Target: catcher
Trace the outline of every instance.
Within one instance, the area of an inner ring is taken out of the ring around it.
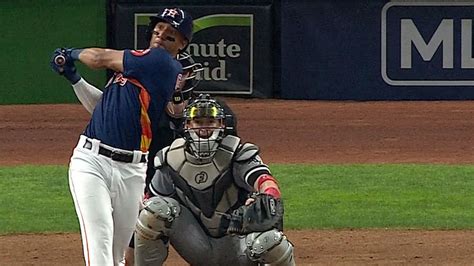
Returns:
[[[241,143],[240,138],[232,135],[225,135],[225,115],[221,106],[207,95],[201,95],[185,108],[184,137],[176,139],[171,145],[159,151],[154,160],[156,172],[149,186],[150,198],[146,199],[136,225],[135,244],[135,265],[162,265],[166,259],[170,242],[183,259],[192,265],[256,265],[260,264],[283,265],[294,265],[293,246],[282,232],[283,205],[279,188],[269,169],[262,161],[258,154],[258,147],[249,143]]]

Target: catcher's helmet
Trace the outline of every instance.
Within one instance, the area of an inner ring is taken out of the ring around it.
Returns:
[[[156,15],[149,17],[150,21],[147,29],[146,36],[148,43],[151,39],[152,34],[154,28],[158,22],[165,22],[171,25],[187,39],[188,43],[191,42],[192,37],[193,33],[193,20],[191,16],[186,12],[182,9],[176,7],[174,8],[166,8]]]
[[[212,157],[215,153],[224,135],[225,125],[225,114],[223,108],[213,99],[207,94],[201,94],[191,103],[187,106],[184,112],[185,123],[184,128],[184,137],[186,141],[188,150],[189,152],[199,159],[207,159]]]

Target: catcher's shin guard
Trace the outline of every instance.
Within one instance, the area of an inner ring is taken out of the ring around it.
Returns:
[[[135,236],[134,261],[134,265],[147,266],[163,265],[168,256],[169,241],[162,239],[153,240],[145,238],[139,234]]]
[[[172,223],[176,217],[178,217],[181,211],[179,203],[175,200],[171,198],[157,196],[149,199],[144,203],[145,206],[140,213],[136,226],[135,243],[135,265],[141,265],[145,266],[152,265],[162,265],[168,255],[168,244],[169,246],[168,236]]]
[[[264,264],[283,266],[291,266],[295,265],[293,253],[293,246],[282,232],[276,229],[273,229],[265,232],[255,232],[247,235],[245,239],[247,248],[246,253],[251,260]]]
[[[179,216],[181,209],[179,204],[176,200],[172,198],[156,196],[149,199],[144,203],[144,207],[140,212],[138,220],[136,224],[136,233],[144,238],[155,240],[160,238],[168,236],[168,233],[175,218]]]

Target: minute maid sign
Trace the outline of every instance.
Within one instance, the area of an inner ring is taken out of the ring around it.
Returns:
[[[217,92],[221,94],[252,94],[253,90],[253,34],[254,30],[253,25],[253,14],[213,14],[204,16],[194,19],[194,33],[192,43],[189,44],[186,51],[193,56],[196,62],[200,62],[203,66],[204,70],[198,77],[201,81],[198,92],[211,93]],[[154,13],[135,13],[134,49],[145,49],[148,45],[142,38],[149,22],[149,17],[155,15]]]

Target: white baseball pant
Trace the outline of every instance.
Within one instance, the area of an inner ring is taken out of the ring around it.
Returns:
[[[146,162],[139,162],[142,155],[140,151],[133,151],[133,163],[120,162],[99,154],[99,147],[111,147],[101,144],[99,140],[91,139],[81,136],[71,158],[69,170],[69,184],[80,225],[84,256],[86,265],[119,265],[123,257],[124,251],[128,244],[132,235],[137,218],[144,191],[146,170],[147,166]]]

